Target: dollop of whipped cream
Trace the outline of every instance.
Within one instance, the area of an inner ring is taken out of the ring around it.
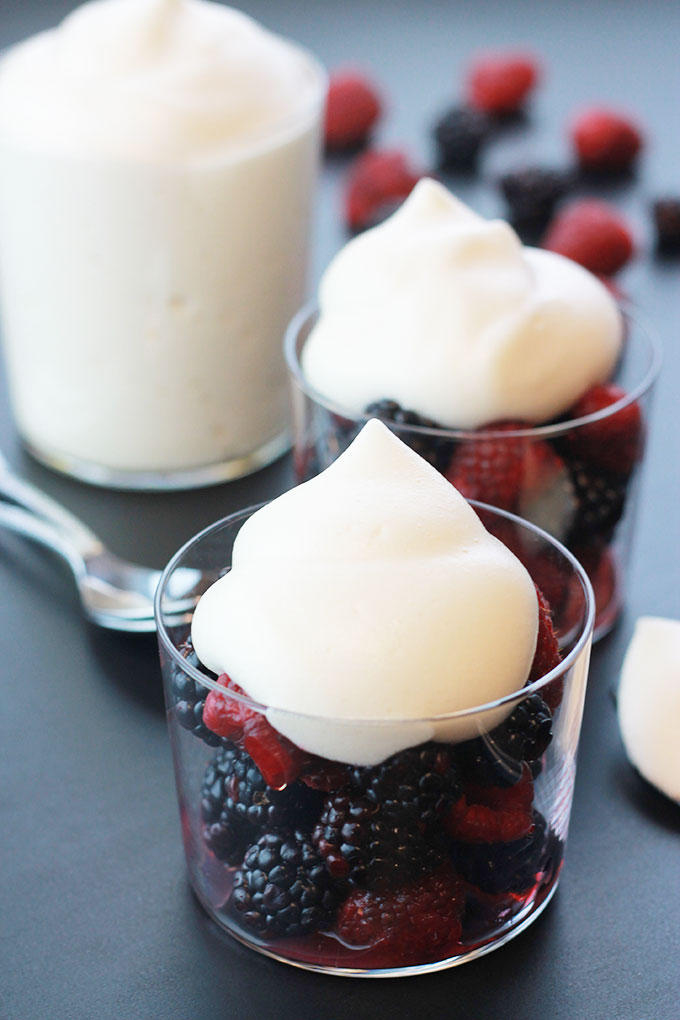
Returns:
[[[485,221],[433,180],[424,178],[390,219],[350,241],[326,269],[319,290],[320,316],[302,351],[302,373],[318,393],[357,415],[371,402],[388,397],[448,428],[472,429],[498,420],[518,419],[533,424],[547,421],[569,408],[591,385],[610,376],[622,343],[622,318],[611,295],[599,280],[574,262],[555,253],[523,246],[509,225],[499,220]]]
[[[193,160],[236,151],[307,121],[323,100],[325,75],[306,52],[266,31],[246,15],[209,0],[91,0],[66,17],[58,28],[39,34],[12,48],[0,64],[0,130],[5,137],[40,148],[72,155],[114,156],[147,160]]]
[[[502,543],[488,533],[464,498],[436,471],[376,420],[370,420],[346,452],[320,475],[277,498],[254,514],[243,526],[235,540],[231,570],[206,591],[194,611],[192,641],[200,661],[217,675],[225,672],[255,700],[267,706],[270,723],[306,751],[357,765],[373,765],[399,750],[432,739],[459,741],[493,728],[508,713],[505,707],[435,723],[421,720],[485,704],[522,688],[528,675],[536,646],[538,609],[534,585],[523,565]]]
[[[680,802],[680,740],[678,736],[680,721],[680,620],[651,617],[643,617],[638,620],[624,660],[617,700],[619,724],[627,756],[643,777],[671,799]]]

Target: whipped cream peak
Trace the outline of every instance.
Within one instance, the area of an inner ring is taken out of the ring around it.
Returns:
[[[524,247],[510,225],[500,220],[487,221],[465,206],[435,180],[422,179],[405,202],[388,220],[350,241],[330,263],[319,288],[319,318],[301,353],[303,374],[315,390],[357,415],[372,402],[387,397],[449,428],[471,429],[495,421],[512,419],[535,423],[545,422],[565,411],[593,384],[610,376],[622,343],[622,319],[614,301],[603,284],[583,268],[556,253]]]
[[[68,15],[56,29],[39,34],[12,48],[0,65],[0,130],[9,138],[73,156],[85,155],[159,161],[196,160],[229,154],[271,138],[271,133],[303,129],[316,114],[324,94],[323,72],[304,51],[267,31],[245,14],[209,0],[91,0]]]
[[[537,604],[534,586],[525,568],[504,545],[488,533],[471,507],[448,482],[377,420],[371,420],[344,454],[320,475],[272,501],[245,522],[234,544],[231,570],[203,595],[193,617],[192,638],[200,662],[216,673],[228,673],[253,699],[269,707],[268,718],[278,730],[308,751],[358,765],[375,764],[394,752],[430,739],[462,740],[496,726],[508,709],[476,713],[438,724],[426,720],[489,703],[522,688],[530,669],[537,636]],[[394,725],[373,724],[374,720],[394,721]]]

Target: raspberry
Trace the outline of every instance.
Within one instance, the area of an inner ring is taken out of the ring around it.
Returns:
[[[211,690],[206,699],[203,717],[205,725],[215,733],[233,742],[239,747],[245,749],[257,765],[267,785],[275,789],[280,789],[297,779],[309,761],[308,756],[274,729],[260,712],[235,699]],[[244,694],[243,690],[223,673],[216,682],[238,694]]]
[[[510,842],[528,835],[533,831],[534,822],[532,813],[533,783],[528,766],[524,765],[521,781],[509,788],[467,785],[464,793],[448,812],[444,820],[444,826],[449,835],[455,840],[474,843]]]
[[[466,84],[468,97],[471,105],[487,113],[504,115],[519,112],[538,80],[539,72],[537,61],[530,54],[508,53],[481,55],[470,68]]]
[[[628,169],[633,163],[643,144],[642,135],[637,125],[626,115],[604,108],[594,108],[583,111],[575,118],[571,126],[570,133],[580,166],[586,170],[602,172],[618,172]]]
[[[412,168],[403,153],[396,151],[384,151],[372,150],[365,153],[355,161],[348,178],[345,197],[345,212],[347,225],[351,230],[358,231],[364,229],[373,222],[385,206],[391,207],[396,203],[403,201],[411,192],[422,175]]]
[[[530,834],[511,842],[477,843],[454,841],[452,848],[453,861],[461,876],[484,892],[494,894],[508,892],[519,894],[526,892],[547,874],[556,872],[561,856],[561,844],[552,832],[548,834],[545,820],[539,812],[533,811],[533,828]]]
[[[232,896],[232,904],[246,926],[262,936],[300,935],[329,927],[337,904],[337,895],[323,861],[311,844],[308,836],[303,830],[265,833],[246,851],[241,868],[236,872]]]
[[[479,152],[491,131],[491,121],[483,112],[467,107],[453,107],[443,114],[434,126],[433,132],[438,154],[438,164],[445,169],[470,169],[475,165]]]
[[[389,893],[378,893],[361,890],[354,891],[340,908],[336,926],[339,936],[350,945],[363,946],[382,946],[394,960],[420,962],[435,955],[441,955],[459,942],[461,934],[461,918],[465,899],[463,886],[449,865],[444,865],[434,873]]]
[[[564,439],[576,456],[589,464],[620,475],[629,475],[640,456],[642,441],[642,416],[640,406],[635,400],[615,413],[589,424],[573,428]],[[626,392],[614,383],[594,384],[570,410],[570,417],[576,419],[599,412],[626,398]]]
[[[503,432],[526,428],[526,424],[519,422],[490,424],[478,432],[478,438],[471,438],[458,446],[445,473],[446,477],[466,498],[479,500],[507,510],[514,510],[524,490],[538,486],[545,473],[553,468],[557,457],[547,443],[523,437],[486,435],[488,431]]]
[[[371,82],[361,73],[348,69],[335,72],[330,76],[325,115],[325,144],[328,149],[340,150],[357,146],[365,142],[382,112],[382,104],[377,91]]]
[[[543,240],[544,247],[572,259],[594,273],[609,275],[619,271],[632,256],[634,247],[631,233],[625,221],[611,205],[603,201],[592,199],[574,201],[555,217]]]
[[[564,197],[571,185],[570,175],[561,171],[536,166],[523,168],[503,175],[500,180],[500,187],[508,205],[512,222],[519,226],[545,226],[552,215],[558,201]]]
[[[652,209],[658,249],[662,252],[680,252],[680,198],[668,197],[654,201]]]
[[[411,427],[434,429],[442,428],[436,422],[413,411],[403,409],[395,400],[383,399],[368,405],[363,412],[364,416],[378,418],[388,424],[397,425],[396,433],[402,441],[438,470],[443,471],[449,459],[450,454],[451,440],[447,438],[441,439],[411,431]],[[407,426],[403,430],[400,426]]]
[[[561,655],[557,638],[554,631],[550,606],[540,589],[536,587],[539,611],[537,644],[527,685],[534,683],[553,669],[561,662]],[[562,701],[564,678],[559,677],[545,686],[540,693],[543,700],[547,705],[553,713]]]

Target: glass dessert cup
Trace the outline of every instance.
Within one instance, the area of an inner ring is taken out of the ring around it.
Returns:
[[[185,851],[191,887],[210,916],[239,941],[277,960],[319,972],[351,976],[398,976],[423,973],[461,964],[497,948],[529,926],[553,896],[561,873],[573,791],[577,748],[586,684],[594,618],[593,592],[583,568],[563,546],[532,525],[500,510],[473,503],[485,526],[509,546],[559,606],[553,621],[563,661],[534,684],[493,703],[428,720],[318,720],[319,726],[351,727],[363,737],[404,748],[373,767],[352,767],[310,755],[283,738],[274,725],[287,729],[296,713],[258,704],[221,684],[199,665],[189,641],[191,612],[178,620],[167,589],[176,570],[187,567],[201,571],[198,596],[230,567],[234,538],[257,506],[218,522],[191,539],[167,565],[156,594],[156,619]],[[203,716],[207,698],[218,698],[236,724],[228,740],[207,729]],[[266,780],[272,745],[289,770],[289,782]],[[384,915],[376,922],[377,904]]]
[[[490,428],[478,431],[446,429],[389,420],[389,414],[376,414],[400,438],[451,480],[464,495],[509,510],[558,538],[585,567],[594,589],[596,610],[594,640],[598,640],[614,626],[623,605],[627,567],[629,563],[653,387],[662,359],[657,339],[631,314],[624,310],[625,337],[621,356],[611,380],[625,391],[625,398],[594,414],[538,426]],[[326,398],[307,383],[301,368],[302,350],[318,316],[315,309],[306,308],[293,319],[286,334],[285,352],[293,387],[295,472],[298,483],[309,479],[327,467],[347,448],[370,414],[355,415]],[[607,428],[616,415],[633,407],[639,408],[639,429],[633,452],[620,456],[617,437],[607,438]],[[520,473],[519,497],[507,506],[503,501],[503,479],[494,479],[494,461],[510,462]],[[452,466],[461,461],[485,468],[487,475],[468,491]],[[583,454],[584,445],[594,446],[590,437],[593,427],[598,428],[597,461],[587,461]]]

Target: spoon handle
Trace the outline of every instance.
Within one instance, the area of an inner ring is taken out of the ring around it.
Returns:
[[[0,526],[32,539],[49,548],[60,555],[68,562],[77,578],[83,577],[85,571],[84,562],[79,553],[57,529],[49,522],[20,507],[0,501]]]
[[[2,454],[0,454],[0,498],[18,504],[26,510],[54,526],[62,535],[64,540],[74,548],[82,559],[101,553],[103,549],[102,542],[95,533],[63,506],[36,487],[14,474]]]

